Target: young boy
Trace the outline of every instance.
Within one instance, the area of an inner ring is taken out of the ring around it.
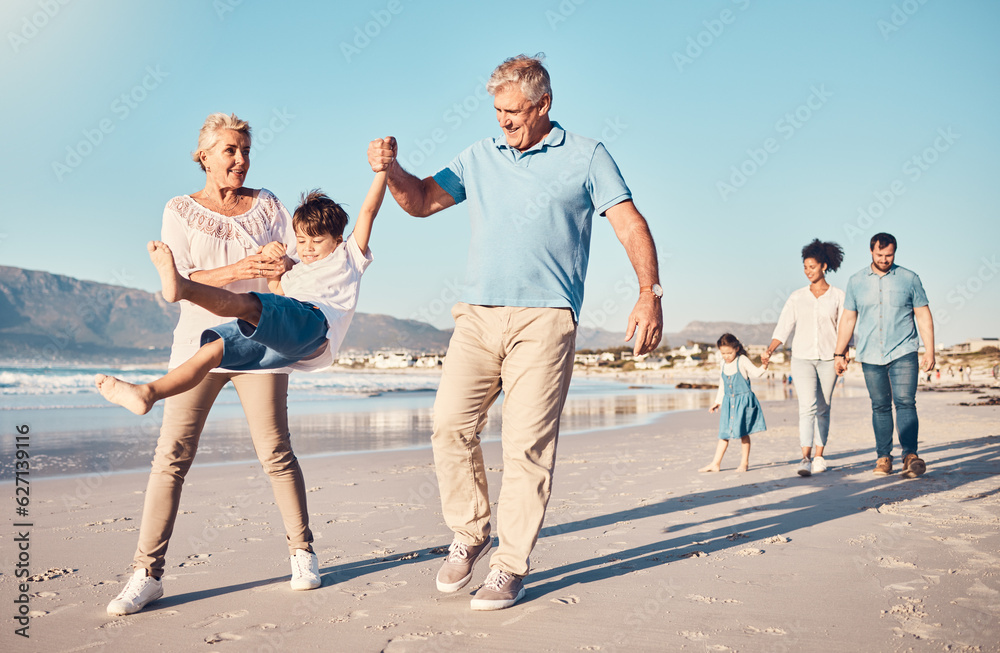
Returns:
[[[342,234],[349,218],[340,206],[318,191],[309,192],[293,215],[298,263],[279,277],[267,279],[272,294],[238,293],[188,280],[178,273],[168,245],[155,240],[146,245],[161,277],[163,297],[170,302],[187,300],[217,315],[239,319],[202,332],[201,347],[192,358],[149,384],[135,385],[104,374],[95,375],[95,383],[104,398],[140,415],[148,412],[156,401],[185,392],[200,383],[214,367],[239,371],[285,367],[313,370],[329,366],[344,337],[355,311],[361,276],[372,260],[368,245],[372,227],[386,190],[386,172],[378,172],[359,212],[356,227],[345,243]],[[260,249],[275,258],[285,255],[285,245],[274,241]]]

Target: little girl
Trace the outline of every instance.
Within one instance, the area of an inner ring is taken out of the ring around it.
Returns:
[[[738,472],[747,471],[749,462],[750,434],[767,430],[760,404],[750,387],[749,377],[759,378],[767,368],[766,364],[759,368],[752,364],[741,342],[730,333],[724,333],[716,343],[724,362],[721,368],[719,389],[710,413],[721,409],[718,444],[714,459],[710,464],[700,469],[699,472],[718,472],[730,439],[740,439],[742,443],[742,457]]]

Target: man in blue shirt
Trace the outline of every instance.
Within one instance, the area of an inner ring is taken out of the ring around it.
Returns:
[[[444,170],[422,180],[404,171],[397,161],[395,138],[377,139],[369,145],[369,161],[375,171],[388,170],[388,188],[401,207],[413,216],[425,217],[467,200],[472,227],[465,288],[452,312],[456,321],[435,403],[432,443],[445,520],[455,537],[435,582],[440,592],[456,592],[471,581],[474,565],[491,550],[490,503],[479,437],[490,405],[504,392],[502,441],[504,469],[497,510],[499,547],[490,560],[491,571],[470,604],[475,611],[508,608],[524,596],[523,582],[550,495],[560,417],[574,364],[576,328],[582,304],[594,212],[607,217],[638,275],[637,302],[628,319],[626,341],[635,336],[634,353],[654,351],[661,338],[662,316],[655,247],[646,221],[633,204],[630,192],[611,156],[601,143],[566,131],[549,117],[552,98],[549,76],[540,59],[523,55],[506,60],[493,73],[487,85],[504,138],[480,140],[459,154]]]
[[[926,463],[917,455],[918,423],[915,400],[919,368],[928,373],[935,365],[933,320],[926,295],[918,275],[893,263],[897,242],[891,234],[879,233],[871,238],[872,264],[851,277],[847,286],[844,310],[838,329],[838,340],[835,350],[835,365],[838,374],[843,374],[848,365],[846,353],[852,334],[856,336],[856,357],[861,363],[872,406],[877,458],[874,474],[884,476],[892,472],[893,404],[896,410],[896,427],[903,458],[901,476],[911,479],[926,472]],[[918,329],[925,348],[923,359],[918,361]]]

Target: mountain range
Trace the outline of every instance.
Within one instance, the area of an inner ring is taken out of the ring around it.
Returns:
[[[49,362],[153,363],[166,360],[180,307],[163,300],[159,294],[126,287],[81,280],[66,276],[0,265],[0,358],[7,360],[27,360]],[[423,322],[358,312],[340,350],[362,352],[390,349],[416,352],[443,353],[452,333]],[[747,344],[767,344],[774,324],[749,325],[725,322],[695,322],[689,323],[681,332],[665,334],[665,340],[674,346],[691,342],[713,343],[722,332],[733,332]],[[623,345],[623,333],[591,328],[580,328],[577,340],[577,349],[604,349]]]

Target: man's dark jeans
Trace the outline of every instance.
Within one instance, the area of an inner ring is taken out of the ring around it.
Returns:
[[[918,419],[915,404],[915,398],[919,369],[919,358],[917,352],[913,352],[884,365],[862,364],[863,371],[872,406],[872,422],[875,435],[877,458],[891,456],[894,423],[892,409],[895,404],[898,437],[903,459],[909,453],[917,454],[918,445]]]

